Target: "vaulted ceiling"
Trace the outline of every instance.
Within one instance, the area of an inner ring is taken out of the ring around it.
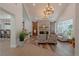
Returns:
[[[47,5],[47,3],[34,3],[36,4],[32,3],[24,3],[23,5],[27,13],[27,14],[32,21],[35,21],[40,19],[43,18],[43,10]],[[69,4],[65,3],[67,4],[63,3],[65,4],[61,3],[63,4],[55,3],[50,3],[51,7],[55,8],[54,9],[54,13],[49,17],[49,20],[53,21],[59,19],[59,18],[65,11]],[[4,11],[0,9],[0,15],[2,18],[6,16],[6,14],[8,18],[10,15],[8,13],[4,12],[5,10]],[[17,5],[16,4],[16,6],[17,6]]]
[[[24,6],[27,12],[31,19],[31,20],[35,21],[33,20],[38,20],[42,18],[43,18],[43,10],[47,5],[47,3],[34,3],[36,4],[30,3],[25,3]],[[53,7],[54,7],[54,13],[49,17],[50,18],[48,19],[53,21],[58,19],[62,14],[62,12],[63,14],[69,4],[67,4],[63,3],[65,4],[54,3],[49,4]]]

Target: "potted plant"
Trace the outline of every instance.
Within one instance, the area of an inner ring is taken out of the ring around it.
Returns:
[[[19,36],[20,46],[23,46],[25,37],[26,37],[26,33],[22,31],[23,32],[20,32]]]

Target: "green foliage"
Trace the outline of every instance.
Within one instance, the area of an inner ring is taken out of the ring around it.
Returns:
[[[69,25],[67,33],[70,37],[73,37],[73,32],[72,25]]]
[[[25,37],[27,34],[24,32],[20,32],[20,33],[19,37],[20,41],[24,41]]]

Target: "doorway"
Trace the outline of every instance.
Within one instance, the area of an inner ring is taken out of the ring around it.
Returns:
[[[32,36],[37,36],[38,34],[38,22],[32,22]]]

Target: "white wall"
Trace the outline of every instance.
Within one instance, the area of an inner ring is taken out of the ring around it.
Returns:
[[[75,25],[74,24],[75,28],[75,40],[76,38],[75,44],[76,42],[75,49],[75,55],[79,56],[79,4],[76,4],[76,9],[75,13],[76,11],[74,23]]]
[[[50,22],[50,32],[55,32],[55,22]]]

